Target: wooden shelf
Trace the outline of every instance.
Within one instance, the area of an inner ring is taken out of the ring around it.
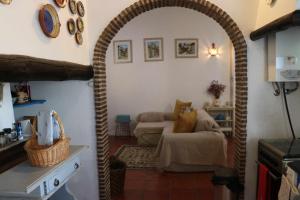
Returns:
[[[43,104],[47,101],[45,100],[31,100],[31,101],[24,103],[15,103],[13,106],[14,108],[27,107],[39,104]]]
[[[24,147],[26,140],[21,140],[23,141],[19,141],[12,143],[11,144],[1,148],[0,151],[0,174],[14,166],[15,166],[21,162],[25,161],[27,158],[27,156]]]
[[[54,81],[77,80],[90,80],[93,76],[93,67],[90,65],[83,65],[75,63],[37,58],[27,56],[17,55],[0,55],[0,82],[10,82],[33,81]]]
[[[22,140],[17,140],[19,141],[12,142],[9,144],[3,147],[0,147],[0,153],[14,147],[15,146],[20,145],[18,144],[26,142],[29,138],[28,137],[24,137],[24,139]]]

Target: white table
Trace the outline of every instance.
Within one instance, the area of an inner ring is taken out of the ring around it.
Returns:
[[[57,200],[61,199],[68,200],[72,200],[74,199],[66,187],[65,184],[71,177],[79,171],[80,165],[80,160],[79,155],[87,146],[70,146],[70,154],[68,158],[64,161],[54,166],[45,168],[39,168],[31,166],[28,161],[22,163],[6,171],[0,175],[0,200],[47,200],[45,199]]]

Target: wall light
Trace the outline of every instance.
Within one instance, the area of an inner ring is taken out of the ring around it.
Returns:
[[[211,49],[210,47],[208,51],[210,56],[218,56],[219,54],[219,52],[218,47],[217,49],[215,43],[212,43]]]

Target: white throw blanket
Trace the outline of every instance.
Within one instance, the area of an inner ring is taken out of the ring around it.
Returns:
[[[158,145],[156,153],[159,157],[159,162],[160,168],[169,168],[172,164],[187,165],[216,166],[225,166],[227,158],[227,141],[224,134],[217,132],[205,131],[190,133],[173,133],[169,130],[165,129]]]
[[[54,140],[59,138],[60,136],[60,132],[59,125],[57,121],[52,114],[56,111],[52,110],[50,111],[40,111],[38,114],[38,144],[41,145],[45,145],[50,146],[52,145]]]
[[[288,179],[288,178],[283,175],[282,177],[280,190],[278,196],[278,200],[299,200],[300,198],[300,196],[298,190]]]

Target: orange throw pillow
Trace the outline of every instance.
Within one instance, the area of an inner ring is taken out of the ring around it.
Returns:
[[[183,102],[179,100],[176,100],[176,103],[174,111],[174,117],[173,115],[174,120],[178,120],[177,119],[179,115],[180,114],[185,112],[187,108],[191,108],[192,102]]]
[[[194,132],[195,126],[196,128],[197,120],[197,111],[195,110],[190,111],[192,112],[187,112],[180,114],[179,115],[177,120],[175,121],[173,131],[175,133],[189,133]]]

